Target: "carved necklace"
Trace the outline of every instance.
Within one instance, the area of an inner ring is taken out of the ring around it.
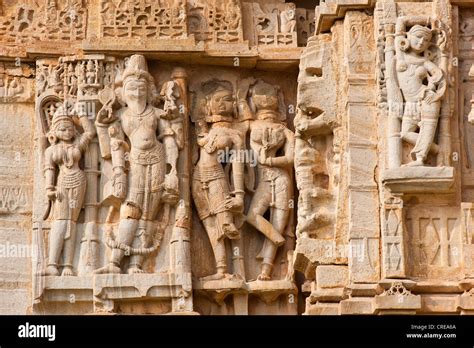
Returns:
[[[152,110],[151,111],[148,105],[147,105],[144,110],[144,111],[140,113],[136,113],[131,111],[127,112],[133,117],[131,118],[137,119],[141,123],[143,119],[149,116]]]

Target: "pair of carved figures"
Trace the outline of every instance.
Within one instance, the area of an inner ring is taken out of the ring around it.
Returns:
[[[106,243],[112,250],[109,264],[95,272],[97,273],[121,273],[121,263],[124,256],[130,256],[127,273],[141,273],[144,257],[157,249],[159,244],[155,239],[159,225],[156,221],[157,215],[164,204],[173,205],[177,203],[179,195],[177,172],[177,162],[182,139],[181,115],[172,99],[165,103],[165,110],[155,108],[153,104],[157,96],[154,80],[148,70],[145,58],[139,54],[130,58],[116,92],[123,106],[114,114],[111,107],[115,99],[112,90],[109,103],[105,103],[108,108],[102,109],[97,116],[96,125],[108,129],[108,136],[98,138],[103,157],[111,159],[113,168],[113,200],[107,221],[114,211],[114,206],[120,205],[120,220],[116,237],[109,236]],[[54,219],[49,237],[49,257],[46,275],[59,275],[58,262],[60,256],[63,252],[65,261],[62,275],[73,275],[72,263],[74,253],[75,227],[82,205],[87,183],[83,172],[79,167],[79,162],[95,134],[95,128],[84,115],[80,119],[85,133],[79,135],[74,126],[73,119],[60,108],[54,115],[49,138],[52,145],[46,150],[45,167],[48,199],[53,203]],[[167,97],[173,97],[170,93],[165,92]],[[172,81],[164,85],[171,86]]]
[[[206,97],[204,111],[205,115],[197,121],[197,140],[200,150],[200,157],[194,169],[192,191],[196,209],[209,237],[215,257],[217,272],[204,280],[214,280],[232,277],[228,272],[226,248],[226,240],[239,240],[242,235],[241,231],[244,219],[266,237],[261,251],[257,257],[263,261],[259,280],[270,280],[277,248],[285,242],[283,235],[289,216],[292,183],[290,175],[294,153],[294,134],[280,122],[278,90],[263,81],[258,81],[252,89],[250,95],[252,105],[255,112],[255,120],[250,121],[250,147],[257,157],[257,169],[259,181],[246,216],[243,216],[244,208],[245,183],[244,172],[246,165],[244,155],[248,126],[241,124],[254,116],[247,114],[251,111],[246,99],[248,92],[241,95],[237,105],[231,84],[220,81],[211,81],[203,86]],[[230,159],[232,177],[228,178],[225,171],[222,153],[236,153]],[[269,221],[263,216],[269,209],[270,213]],[[239,115],[238,110],[244,115]]]
[[[437,154],[441,151],[439,146],[434,141],[440,113],[441,104],[447,88],[447,32],[443,27],[443,23],[426,16],[411,16],[409,17],[399,17],[396,21],[394,47],[386,46],[386,52],[393,49],[395,53],[393,57],[389,56],[387,63],[387,69],[395,69],[391,73],[395,78],[391,79],[389,88],[389,108],[402,119],[401,130],[401,139],[414,146],[411,152],[412,161],[405,166],[424,166],[429,154]],[[396,91],[390,94],[394,87]],[[389,156],[396,156],[392,152]]]

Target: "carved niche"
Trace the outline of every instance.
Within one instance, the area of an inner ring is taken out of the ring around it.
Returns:
[[[379,14],[378,19],[379,71],[378,75],[380,92],[379,105],[387,117],[386,159],[387,167],[384,174],[384,182],[393,192],[406,191],[427,190],[426,183],[430,182],[429,190],[442,191],[452,190],[454,178],[452,164],[453,152],[452,148],[453,114],[455,107],[452,83],[453,76],[452,22],[451,6],[444,1],[435,1],[426,6],[426,13],[419,12],[418,4],[408,9],[406,5],[387,2],[378,4]],[[423,189],[416,186],[424,180]],[[398,186],[404,184],[403,189]]]
[[[159,93],[143,56],[135,55],[123,61],[101,55],[90,55],[81,57],[62,57],[57,61],[39,61],[37,72],[37,114],[39,126],[40,155],[36,165],[45,169],[44,189],[36,193],[47,198],[44,215],[40,204],[34,208],[39,219],[34,240],[39,250],[35,273],[42,275],[35,280],[35,299],[44,306],[63,300],[55,293],[68,292],[80,301],[89,302],[89,311],[116,311],[120,303],[144,297],[157,301],[170,301],[168,311],[192,311],[190,262],[186,249],[189,244],[189,200],[185,189],[188,185],[184,176],[187,160],[184,139],[186,107],[186,75],[184,70],[176,68]],[[43,238],[42,231],[46,231],[49,238]]]
[[[194,231],[209,240],[212,250],[210,271],[203,273],[203,266],[209,262],[203,260],[199,271],[202,275],[194,285],[197,292],[197,306],[204,306],[208,299],[212,299],[211,313],[223,313],[229,309],[238,314],[250,314],[261,310],[270,314],[279,306],[289,313],[294,311],[296,291],[291,263],[293,244],[293,225],[291,215],[294,207],[292,181],[292,170],[294,147],[294,134],[287,127],[285,122],[287,114],[282,93],[278,87],[262,79],[250,77],[237,80],[221,80],[214,78],[196,86],[193,117],[195,128],[195,144],[196,154],[192,187],[194,205],[204,230],[202,234],[196,226]],[[226,305],[231,298],[233,306]]]

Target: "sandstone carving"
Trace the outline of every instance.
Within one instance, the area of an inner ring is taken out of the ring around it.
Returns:
[[[222,155],[218,152],[229,149],[239,153],[244,149],[243,135],[233,128],[233,121],[236,116],[236,102],[230,85],[224,81],[211,81],[204,87],[206,96],[204,109],[205,113],[197,126],[198,144],[200,148],[200,157],[194,169],[192,190],[194,202],[199,216],[205,227],[213,249],[216,265],[217,273],[205,279],[211,280],[229,277],[226,253],[226,240],[240,240],[240,231],[236,224],[236,214],[242,214],[244,201],[244,163],[237,155],[232,162],[233,188],[232,192],[230,183],[219,160]]]
[[[83,205],[86,188],[86,177],[83,170],[79,169],[79,162],[95,134],[92,125],[85,115],[79,115],[81,124],[84,130],[83,135],[78,135],[70,111],[64,107],[59,107],[54,113],[48,138],[51,144],[45,152],[44,171],[48,206],[43,219],[47,219],[51,212],[53,220],[49,237],[49,244],[48,263],[45,275],[56,276],[60,274],[59,267],[63,266],[61,276],[74,276],[73,262],[76,234],[76,226],[80,211]],[[64,256],[64,263],[60,266],[59,261],[62,252]]]
[[[177,173],[178,145],[170,121],[180,116],[176,106],[168,104],[166,110],[157,109],[152,104],[156,92],[153,77],[149,74],[145,58],[139,55],[135,55],[130,58],[122,76],[122,86],[118,93],[126,106],[117,111],[116,116],[106,114],[96,120],[100,123],[113,123],[108,127],[113,170],[113,196],[121,201],[119,226],[115,237],[110,236],[107,242],[112,251],[109,265],[96,271],[96,273],[121,273],[120,263],[124,255],[131,257],[127,273],[142,273],[143,259],[158,248],[162,231],[158,231],[154,221],[163,203],[176,204],[179,192]],[[125,152],[129,153],[130,169],[126,172]],[[157,130],[162,143],[156,136]]]
[[[270,280],[272,276],[272,270],[277,248],[285,243],[284,232],[288,221],[292,196],[291,183],[291,169],[293,164],[294,148],[294,134],[281,123],[281,116],[278,111],[279,104],[278,93],[274,87],[260,80],[253,88],[251,97],[256,113],[256,120],[252,122],[250,129],[250,146],[257,157],[259,182],[253,197],[246,220],[266,237],[262,249],[257,257],[262,259],[262,268],[258,280]],[[270,220],[265,219],[264,214],[268,209],[270,213]]]

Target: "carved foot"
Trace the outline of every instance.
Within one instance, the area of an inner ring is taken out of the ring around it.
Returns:
[[[257,279],[261,281],[267,281],[271,280],[271,276],[270,276],[264,272],[262,272],[258,277]]]
[[[170,173],[170,174],[166,176],[164,186],[163,200],[167,203],[171,205],[175,205],[178,203],[179,199],[179,188],[178,179],[176,175]]]
[[[64,267],[63,271],[62,272],[62,276],[74,276],[75,274],[72,268],[73,267]]]
[[[141,269],[142,268],[136,267],[130,267],[127,272],[129,274],[140,274],[147,273]]]
[[[238,229],[236,228],[234,224],[230,223],[228,224],[224,224],[223,227],[224,233],[228,239],[235,240],[240,239],[240,233]]]
[[[119,274],[121,273],[121,269],[117,266],[113,264],[108,264],[110,265],[107,265],[94,271],[94,274]]]
[[[42,271],[42,275],[49,276],[59,276],[60,274],[60,273],[57,266],[50,265],[49,267],[48,265],[46,269],[43,273]]]
[[[271,280],[271,276],[273,267],[272,265],[267,263],[263,263],[261,272],[257,279],[258,280],[263,281],[267,281]]]
[[[402,166],[403,167],[413,167],[424,166],[424,164],[422,160],[420,159],[416,159],[418,160],[413,161]]]

